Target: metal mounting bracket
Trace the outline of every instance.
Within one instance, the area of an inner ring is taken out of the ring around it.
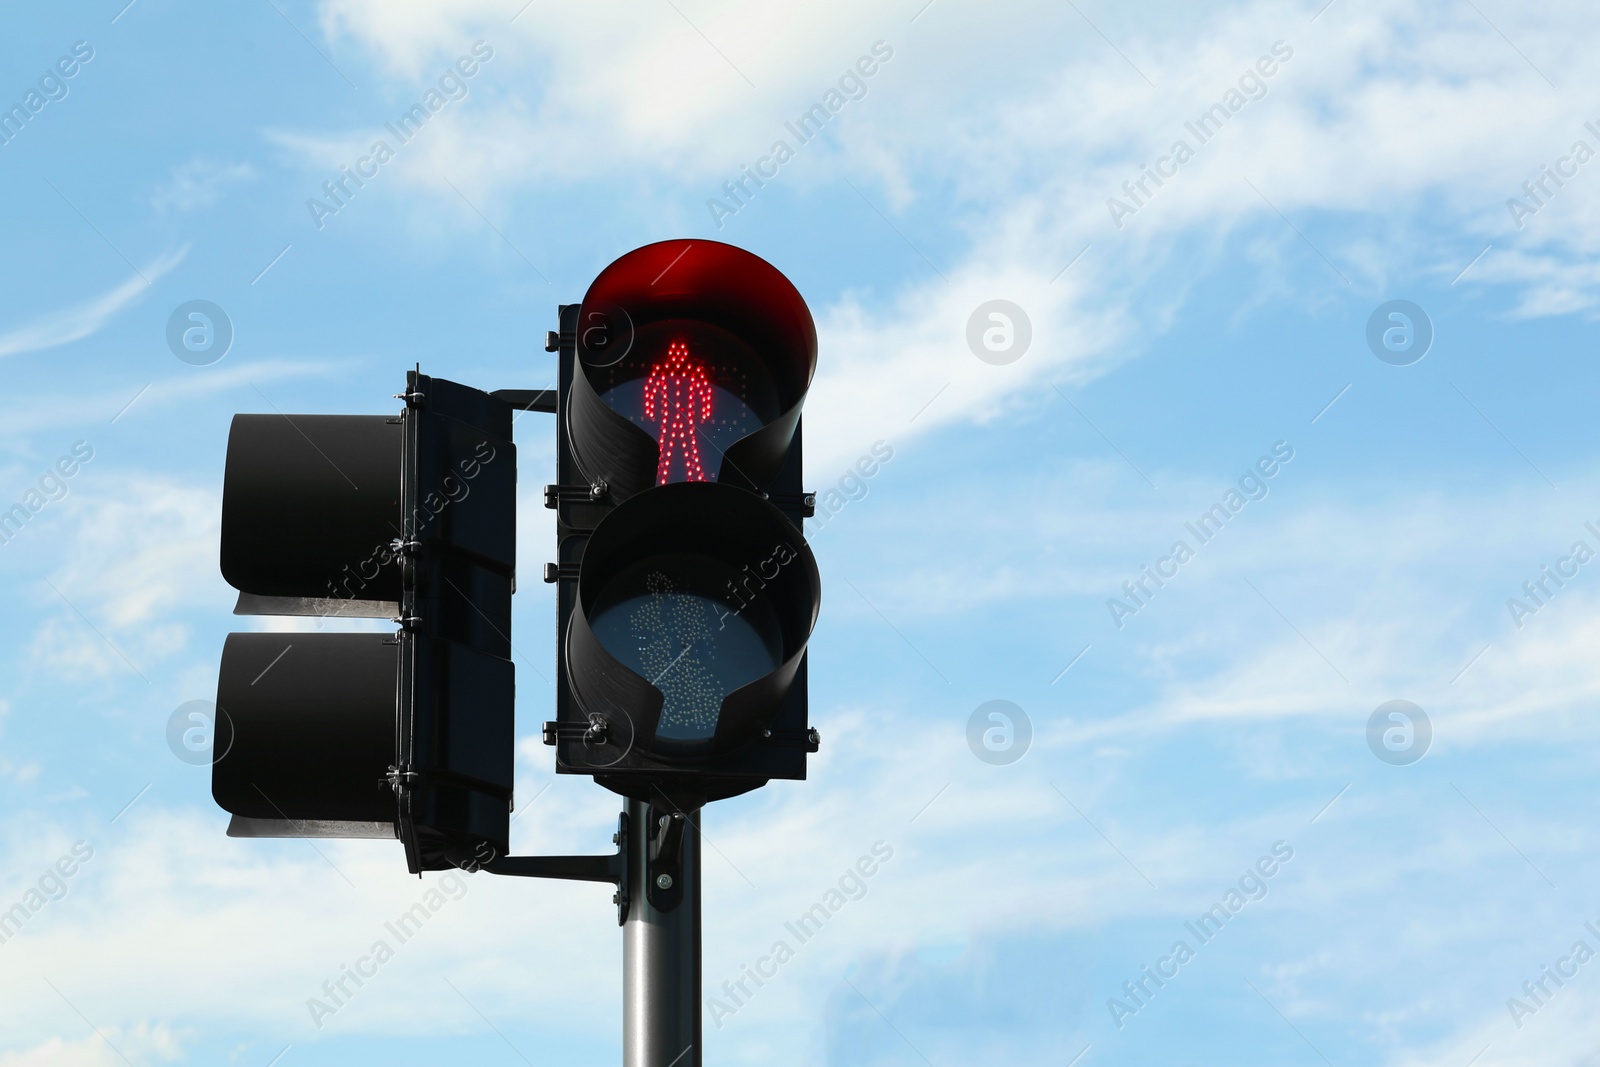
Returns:
[[[619,815],[618,828],[612,839],[618,848],[615,854],[602,856],[504,856],[485,862],[480,869],[496,875],[609,882],[617,888],[612,901],[618,906],[618,926],[624,925],[629,911],[628,886],[628,815],[625,811]]]

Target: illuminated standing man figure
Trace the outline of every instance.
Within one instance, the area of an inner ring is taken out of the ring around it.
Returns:
[[[682,470],[681,481],[707,481],[698,446],[698,426],[711,419],[713,402],[711,385],[707,377],[704,363],[691,356],[684,341],[673,341],[669,345],[666,357],[652,368],[644,389],[644,414],[647,419],[661,421],[657,485],[665,485],[672,479],[674,461]]]

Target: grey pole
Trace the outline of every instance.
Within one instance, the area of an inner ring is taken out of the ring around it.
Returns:
[[[666,813],[643,802],[628,799],[628,913],[624,928],[624,1067],[701,1067],[701,925],[700,836],[694,813],[683,820],[680,862],[672,865],[676,873],[668,874],[669,886],[663,889],[660,880],[665,872],[651,865],[651,844],[660,828],[654,823]]]

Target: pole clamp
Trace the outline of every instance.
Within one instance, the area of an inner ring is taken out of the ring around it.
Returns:
[[[683,844],[687,815],[682,811],[668,811],[652,806],[647,809],[651,822],[645,887],[651,904],[657,911],[668,912],[678,906],[683,900],[682,872]]]

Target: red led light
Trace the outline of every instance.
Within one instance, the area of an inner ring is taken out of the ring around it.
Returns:
[[[660,421],[657,485],[668,484],[675,464],[682,470],[682,481],[707,481],[698,449],[698,426],[711,419],[713,402],[712,391],[704,363],[690,355],[685,342],[670,342],[666,355],[652,367],[644,387],[644,412],[646,419]]]

